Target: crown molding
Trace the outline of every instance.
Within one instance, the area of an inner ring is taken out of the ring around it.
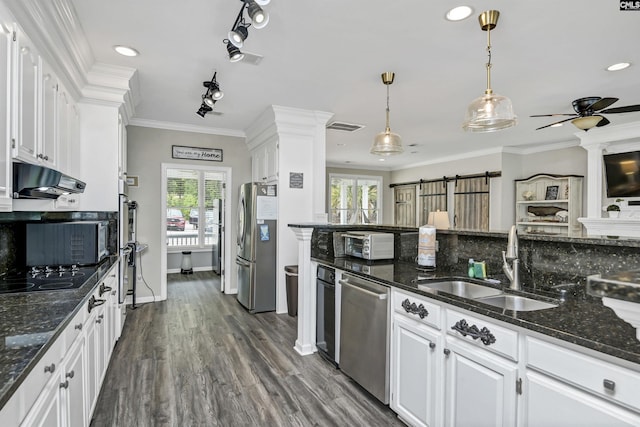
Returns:
[[[216,128],[203,126],[191,125],[179,123],[158,121],[143,119],[131,119],[128,124],[135,126],[169,130],[187,132],[216,135],[237,137],[242,138],[246,138],[245,132],[232,129]]]

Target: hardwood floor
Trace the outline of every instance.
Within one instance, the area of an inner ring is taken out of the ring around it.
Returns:
[[[389,408],[383,405],[334,367],[316,354],[303,357],[292,349],[297,334],[295,317],[273,313],[249,314],[236,300],[235,296],[220,293],[218,276],[208,272],[197,272],[192,275],[173,274],[168,276],[168,301],[143,305],[129,311],[123,333],[115,349],[95,411],[91,426],[347,426],[403,426]]]

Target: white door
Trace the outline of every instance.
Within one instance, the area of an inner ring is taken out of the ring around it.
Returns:
[[[474,348],[456,340],[451,340],[446,343],[445,355],[445,376],[445,425],[460,427],[513,427],[516,422],[516,391],[517,369],[516,365],[481,349]]]

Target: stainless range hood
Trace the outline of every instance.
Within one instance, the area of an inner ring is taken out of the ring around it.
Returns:
[[[13,197],[18,198],[41,199],[57,199],[59,196],[74,193],[82,193],[86,187],[86,183],[55,170],[42,166],[24,163],[13,162]]]

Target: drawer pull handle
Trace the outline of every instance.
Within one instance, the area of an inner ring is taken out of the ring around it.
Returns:
[[[66,378],[73,378],[74,376],[74,372],[73,370],[71,371],[66,374]]]
[[[91,312],[94,307],[99,306],[105,304],[106,300],[102,299],[96,299],[95,296],[91,296],[91,297],[88,302],[88,312]]]
[[[112,287],[108,286],[106,286],[103,284],[101,284],[99,288],[99,295],[101,298],[103,294],[112,290]]]
[[[55,370],[55,365],[53,362],[51,365],[47,366],[44,367],[44,372],[46,373],[48,372],[53,373]]]
[[[430,342],[429,345],[430,349],[434,349],[436,346],[437,345],[433,342]]]
[[[611,380],[605,379],[603,381],[603,385],[605,389],[613,392],[615,389],[615,382]]]
[[[416,314],[422,319],[428,316],[429,313],[423,304],[418,305],[417,306],[415,302],[411,303],[409,299],[405,299],[402,303],[402,307],[404,308],[407,313]]]
[[[461,319],[453,326],[450,328],[460,333],[460,334],[464,336],[469,336],[475,340],[480,339],[484,345],[488,346],[489,345],[496,342],[496,338],[490,331],[488,328],[484,327],[480,329],[475,325],[469,326],[465,319]]]
[[[104,318],[104,314],[101,314],[97,316],[99,319],[103,319]]]
[[[80,324],[76,324],[74,328],[78,330],[82,330],[83,325],[81,324],[83,323],[78,323]]]
[[[69,382],[67,381],[62,382],[64,383],[60,383],[60,388],[64,388],[65,389],[69,387]]]

